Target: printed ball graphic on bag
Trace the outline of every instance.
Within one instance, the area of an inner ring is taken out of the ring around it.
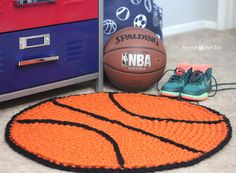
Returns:
[[[165,49],[162,42],[156,35],[156,34],[147,29],[140,28],[136,27],[129,27],[119,31],[114,34],[108,42],[105,47],[104,56],[104,69],[107,76],[110,81],[117,87],[123,90],[134,92],[142,91],[147,89],[154,85],[161,77],[165,69],[166,63],[166,56]]]

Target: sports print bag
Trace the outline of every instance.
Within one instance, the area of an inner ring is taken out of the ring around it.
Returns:
[[[154,32],[155,33],[162,39],[163,35],[162,34],[162,25],[163,13],[162,8],[161,8],[152,0],[104,0],[104,20],[103,24],[104,32],[104,44],[107,44],[106,43],[111,36],[113,34],[117,31],[123,28],[132,26],[146,28]]]

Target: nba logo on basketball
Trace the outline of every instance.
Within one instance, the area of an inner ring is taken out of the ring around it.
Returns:
[[[123,53],[122,56],[122,67],[128,67],[133,69],[130,70],[144,70],[143,67],[151,67],[151,56],[149,54],[143,55],[145,54],[137,54],[133,53],[127,54],[129,53]],[[136,67],[135,69],[133,68],[131,67]]]

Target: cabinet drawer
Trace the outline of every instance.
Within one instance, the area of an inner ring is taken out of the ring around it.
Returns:
[[[65,23],[79,21],[83,20],[94,19],[98,17],[98,0],[0,0],[0,33],[19,30],[39,27]]]
[[[54,26],[35,29],[13,32],[0,34],[0,94],[19,90],[63,80],[84,75],[98,72],[98,20],[87,20],[89,21],[78,22]]]

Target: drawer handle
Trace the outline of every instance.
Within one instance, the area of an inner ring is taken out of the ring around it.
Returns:
[[[63,4],[66,5],[79,4],[85,3],[84,2],[84,0],[65,0]]]
[[[22,50],[32,48],[40,47],[45,46],[49,46],[50,44],[50,34],[42,34],[44,35],[40,35],[25,37],[20,37],[19,40],[19,46],[20,50]],[[42,39],[42,43],[35,44],[31,45],[28,43],[31,41],[36,40],[38,39]]]
[[[35,5],[45,3],[52,3],[56,1],[57,0],[14,0],[14,4],[17,6],[22,6],[31,5]]]
[[[18,62],[18,66],[20,67],[25,66],[36,64],[44,63],[46,62],[55,61],[59,60],[59,56],[50,56],[52,57],[47,57],[41,58],[30,60],[22,61]]]

